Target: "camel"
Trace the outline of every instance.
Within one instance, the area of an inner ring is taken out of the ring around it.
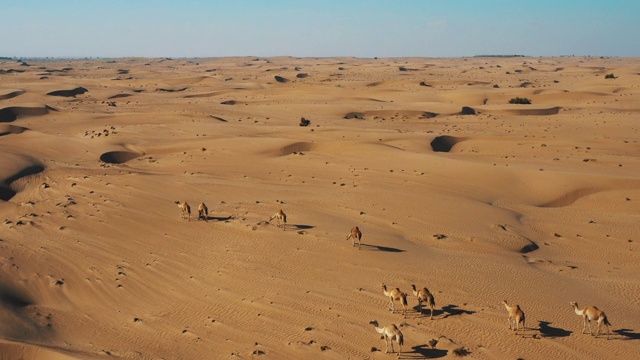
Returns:
[[[387,288],[385,284],[381,285],[384,295],[389,297],[390,301],[390,306],[389,310],[393,312],[395,312],[394,304],[394,300],[400,301],[403,307],[403,315],[407,314],[406,313],[406,309],[407,303],[406,294],[404,293],[398,288],[391,289],[390,291],[387,291]]]
[[[509,315],[508,320],[509,329],[514,330],[516,334],[519,328],[519,324],[522,323],[522,327],[523,333],[525,330],[525,314],[518,305],[510,306],[508,305],[506,300],[502,302],[507,310]]]
[[[269,220],[269,222],[275,218],[276,219],[278,223],[277,226],[280,227],[280,223],[282,219],[283,224],[282,225],[284,231],[285,229],[287,220],[286,219],[286,214],[281,210],[280,210],[272,216]]]
[[[346,239],[347,240],[352,239],[352,247],[355,246],[355,240],[358,240],[358,248],[360,249],[362,234],[358,227],[357,226],[353,228],[352,228],[350,233]]]
[[[182,218],[186,217],[185,216],[185,213],[188,214],[188,219],[190,222],[191,211],[190,207],[186,201],[185,202],[175,201],[175,202],[181,210],[182,212]]]
[[[201,203],[198,208],[198,220],[203,219],[206,221],[208,221],[208,210],[207,206],[203,203]]]
[[[383,328],[380,328],[377,320],[372,320],[368,323],[374,325],[376,332],[382,334],[385,340],[386,349],[385,353],[389,353],[389,343],[391,343],[391,353],[395,352],[393,346],[393,339],[397,342],[399,349],[397,355],[399,357],[401,352],[402,352],[401,348],[403,344],[403,334],[394,323]]]
[[[430,319],[433,319],[434,308],[435,306],[435,301],[434,297],[425,286],[421,289],[417,290],[415,286],[416,285],[411,285],[412,290],[413,294],[417,297],[420,308],[421,307],[423,301],[427,303],[429,305],[430,309]]]
[[[594,306],[585,306],[581,311],[578,307],[578,304],[575,302],[570,302],[576,314],[583,317],[583,328],[582,333],[585,334],[585,329],[588,323],[589,330],[591,335],[593,335],[592,329],[590,324],[591,320],[595,320],[598,324],[597,331],[595,335],[597,337],[599,334],[601,325],[604,323],[607,328],[607,339],[609,339],[610,333],[610,326],[611,326],[605,313]]]

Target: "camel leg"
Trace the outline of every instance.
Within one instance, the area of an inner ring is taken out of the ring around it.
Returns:
[[[388,336],[384,335],[385,342],[386,348],[385,353],[386,353],[390,352],[387,350],[389,350],[388,339],[389,341]]]
[[[602,323],[604,322],[604,319],[599,319],[601,320],[597,321],[598,325],[596,334],[596,338],[599,335]],[[609,326],[605,324],[605,325],[607,328],[607,339],[609,339],[609,336],[610,330]]]

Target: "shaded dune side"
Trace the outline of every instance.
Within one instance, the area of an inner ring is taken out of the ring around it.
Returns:
[[[12,125],[2,124],[0,124],[0,136],[3,136],[11,134],[19,134],[25,131],[29,130],[30,129],[24,127]]]
[[[188,89],[187,87],[182,87],[184,88],[157,88],[156,91],[159,92],[180,92],[184,91]]]
[[[106,163],[113,164],[122,164],[139,157],[144,154],[136,152],[130,151],[120,150],[118,151],[112,151],[104,153],[100,156],[100,160]]]
[[[536,115],[540,116],[547,115],[555,115],[559,113],[562,107],[536,108],[531,108],[526,105],[518,105],[518,108],[511,108],[503,107],[497,108],[479,107],[474,109],[482,113],[488,114],[501,115]]]
[[[5,93],[0,93],[0,100],[3,100],[12,98],[16,97],[25,93],[27,91],[21,90],[15,90]]]
[[[53,330],[49,322],[44,319],[33,316],[33,308],[36,302],[31,297],[17,287],[0,281],[0,339],[11,339],[23,341],[38,341],[51,335]],[[6,345],[6,341],[0,340],[0,358],[5,359],[21,359],[19,357],[3,356],[7,351],[11,355],[15,349],[9,349]]]
[[[231,92],[229,91],[214,91],[216,92],[211,92],[203,93],[188,95],[184,96],[184,98],[194,98],[211,97],[225,94]]]
[[[603,191],[605,189],[597,188],[579,188],[566,193],[552,200],[539,205],[539,207],[547,207],[551,208],[558,207],[563,207],[568,206],[574,203],[578,200],[583,197]]]
[[[118,94],[108,97],[108,99],[112,99],[123,98],[133,96],[130,94],[126,94],[122,93],[124,94]]]
[[[22,308],[35,303],[25,294],[4,284],[0,283],[0,304],[4,307],[18,308]]]
[[[17,180],[22,178],[40,173],[45,170],[44,166],[40,164],[34,164],[24,168],[18,172],[10,176],[0,183],[0,200],[8,201],[16,195],[17,191],[12,184]]]
[[[297,143],[290,144],[282,147],[276,151],[277,154],[281,156],[285,156],[287,155],[299,153],[305,151],[309,151],[313,149],[314,144],[305,142],[295,142]]]
[[[515,229],[508,225],[495,225],[496,229],[500,229],[504,231],[512,237],[516,242],[525,244],[517,251],[522,254],[527,254],[536,250],[540,248],[539,247],[536,242],[529,238],[521,234]]]
[[[432,118],[438,116],[438,113],[428,111],[414,110],[374,110],[370,111],[366,111],[362,116],[362,118],[365,116],[372,117],[370,116],[387,117],[400,117],[421,118],[423,119],[428,118]],[[349,118],[349,113],[344,118]],[[355,112],[350,114],[359,114]],[[357,118],[361,118],[356,116],[355,116]]]
[[[58,90],[47,93],[47,95],[53,96],[70,97],[74,97],[77,95],[83,94],[90,91],[83,87],[78,87],[70,90]]]
[[[0,109],[0,123],[6,122],[10,122],[15,121],[18,117],[25,116],[39,116],[48,114],[50,110],[57,111],[57,110],[49,106],[45,105],[43,106],[13,106]]]
[[[438,136],[432,140],[430,144],[434,152],[448,152],[458,143],[462,141],[466,140],[466,138],[450,136],[448,135],[441,135],[443,136]]]

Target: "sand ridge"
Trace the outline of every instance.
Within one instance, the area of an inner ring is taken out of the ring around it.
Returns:
[[[152,59],[32,60],[18,72],[14,61],[0,61],[0,323],[0,357],[32,359],[255,358],[385,358],[383,342],[368,321],[398,325],[405,337],[402,358],[458,358],[454,350],[479,359],[571,359],[634,358],[640,334],[638,242],[640,238],[640,151],[637,120],[640,70],[636,59],[580,57],[546,58],[373,59],[345,58],[240,57],[212,59]],[[610,341],[580,333],[582,323],[568,302],[601,307],[613,325]],[[504,300],[521,306],[527,317],[525,336],[515,335],[507,329]],[[381,284],[409,293],[407,317],[389,312]],[[436,301],[433,321],[410,292],[410,284],[429,288]],[[344,239],[355,225],[364,233],[360,250]],[[268,219],[281,208],[287,215],[287,229],[278,228]],[[182,218],[174,200],[187,201],[193,210],[190,222]],[[203,201],[209,208],[208,222],[196,221],[197,207]],[[532,99],[532,105],[507,104],[514,96]]]

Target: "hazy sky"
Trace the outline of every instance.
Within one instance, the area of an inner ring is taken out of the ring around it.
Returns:
[[[501,55],[514,54],[536,56],[575,55],[612,56],[640,56],[640,0],[528,0],[296,0],[0,0],[0,56],[33,57],[112,57],[138,56],[151,57],[277,56],[321,57],[330,56],[383,57],[421,56],[426,57],[455,57],[485,54]]]

